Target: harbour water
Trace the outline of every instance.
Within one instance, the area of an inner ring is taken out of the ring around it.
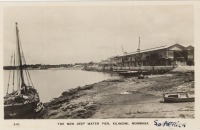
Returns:
[[[112,75],[108,73],[97,72],[78,70],[65,70],[61,69],[63,70],[29,70],[30,75],[33,82],[34,86],[37,90],[38,91],[40,96],[40,100],[43,102],[47,102],[56,97],[59,97],[62,93],[63,92],[69,89],[78,87],[79,86],[83,86],[85,85],[94,83],[99,82],[103,80],[110,79],[112,79],[121,78],[117,75]],[[9,70],[4,70],[4,95],[5,95],[7,90],[7,86],[9,74]],[[10,92],[12,91],[12,81],[10,81],[9,93]],[[14,88],[16,89],[16,84]]]

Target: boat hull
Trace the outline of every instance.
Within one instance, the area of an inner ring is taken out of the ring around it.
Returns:
[[[140,75],[140,74],[147,75],[150,73],[148,72],[143,72],[137,71],[139,72],[120,72],[119,74],[124,76],[127,77],[132,77],[130,76],[136,77]]]
[[[21,119],[34,118],[34,117],[37,113],[35,112],[35,108],[37,108],[37,104],[40,102],[38,101],[34,102],[25,104],[21,104],[9,105],[5,105],[4,108],[4,119]]]
[[[194,102],[195,100],[195,98],[174,98],[168,97],[164,97],[164,101],[169,103],[173,103],[184,102]]]

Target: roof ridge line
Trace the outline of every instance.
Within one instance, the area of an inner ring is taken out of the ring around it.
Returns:
[[[144,51],[154,49],[164,47],[168,47],[168,45],[165,45],[157,47],[147,49],[141,50],[139,51]],[[135,52],[132,52],[126,54],[138,53],[136,50]]]

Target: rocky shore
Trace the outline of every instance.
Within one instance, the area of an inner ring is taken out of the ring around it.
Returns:
[[[60,97],[55,98],[51,101],[47,103],[44,103],[45,108],[42,112],[38,118],[49,119],[72,119],[95,118],[99,119],[110,118],[161,118],[194,118],[194,102],[178,103],[161,103],[162,98],[162,94],[166,92],[185,91],[194,91],[194,73],[182,73],[175,72],[162,75],[151,75],[144,79],[137,79],[137,77],[126,78],[113,80],[108,80],[102,81],[97,83],[71,89],[62,93]]]

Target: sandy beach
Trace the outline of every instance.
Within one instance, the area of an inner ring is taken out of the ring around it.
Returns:
[[[176,103],[163,103],[162,100],[163,93],[169,92],[184,91],[194,91],[194,73],[182,73],[175,72],[162,75],[149,75],[148,78],[143,79],[139,79],[136,77],[116,79],[117,80],[107,80],[103,81],[93,84],[80,87],[63,92],[61,96],[47,103],[44,103],[45,108],[38,118],[49,119],[74,119],[91,118],[96,119],[119,118],[194,118],[194,102]]]

